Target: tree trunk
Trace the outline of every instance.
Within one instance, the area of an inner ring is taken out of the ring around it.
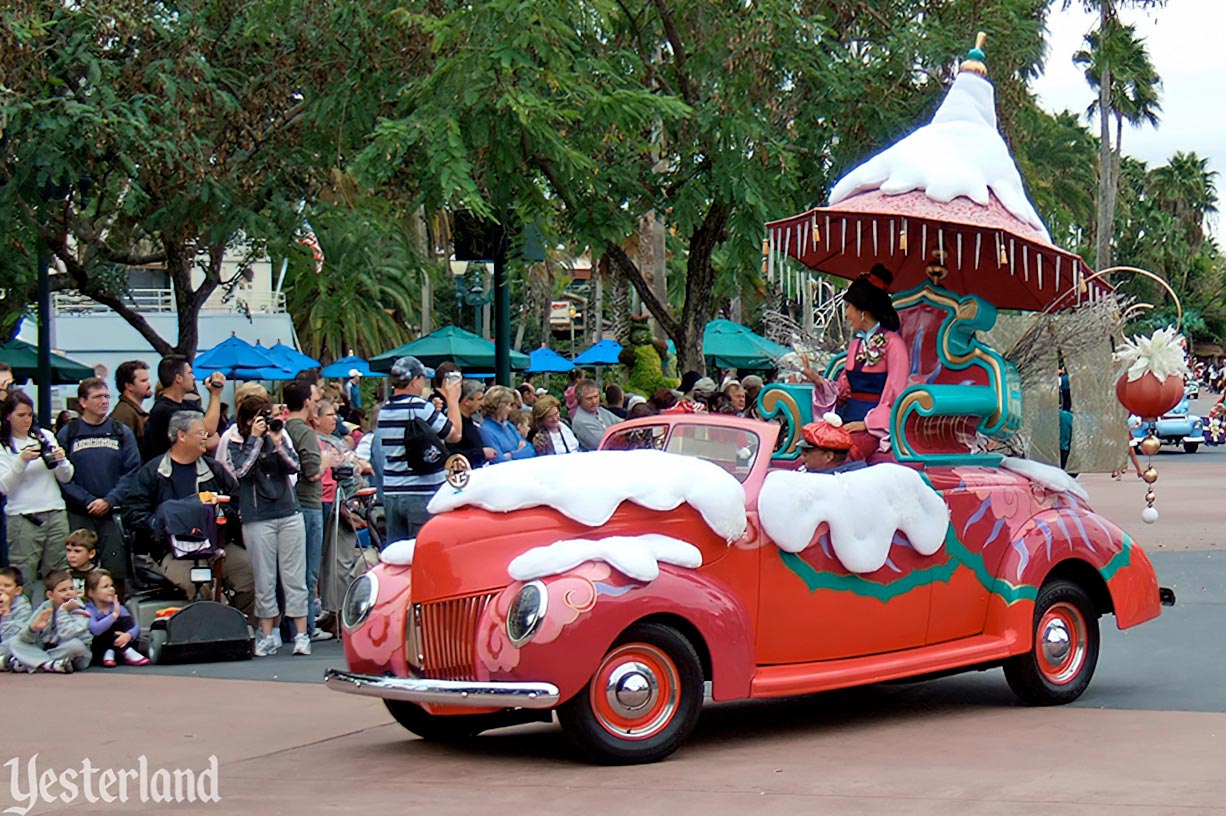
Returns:
[[[1099,94],[1100,144],[1100,172],[1097,208],[1097,224],[1095,266],[1097,271],[1107,268],[1112,264],[1111,242],[1114,226],[1114,190],[1117,182],[1112,171],[1112,153],[1110,135],[1111,96],[1110,92],[1111,76],[1110,65],[1104,64],[1101,71]],[[1112,13],[1111,4],[1108,0],[1100,0],[1100,50],[1107,33],[1107,23]]]
[[[706,324],[711,317],[715,274],[711,261],[714,250],[723,236],[732,207],[723,203],[712,203],[702,224],[690,236],[687,264],[686,293],[679,335],[672,336],[678,351],[678,369],[683,373],[690,370],[706,373],[706,367],[702,344]]]

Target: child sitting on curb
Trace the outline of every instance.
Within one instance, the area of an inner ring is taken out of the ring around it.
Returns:
[[[9,671],[9,646],[28,624],[31,616],[31,608],[30,603],[23,593],[23,580],[20,570],[14,567],[0,568],[0,671]]]
[[[83,528],[72,531],[65,540],[66,558],[69,566],[68,570],[72,578],[78,599],[84,605],[87,599],[85,590],[87,577],[95,570],[96,547],[99,539],[96,533],[88,529]]]
[[[148,664],[150,660],[132,647],[140,632],[140,627],[126,609],[119,603],[113,578],[110,572],[104,569],[95,569],[87,575],[85,587],[87,602],[85,609],[89,616],[88,628],[93,638],[91,646],[94,664],[112,668],[117,665],[117,652],[121,661],[127,665],[140,666]]]
[[[88,616],[82,603],[77,599],[71,576],[66,570],[55,570],[44,579],[46,599],[34,612],[28,624],[10,645],[9,668],[14,671],[60,673],[69,673],[87,668],[91,658],[89,642]]]

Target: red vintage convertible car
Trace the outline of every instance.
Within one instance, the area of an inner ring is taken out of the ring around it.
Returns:
[[[440,513],[415,541],[389,545],[380,564],[352,585],[342,611],[349,671],[329,670],[326,683],[337,690],[380,697],[400,724],[427,739],[457,739],[499,726],[549,719],[554,709],[567,735],[597,761],[616,763],[657,761],[676,750],[698,720],[707,680],[714,700],[790,696],[926,674],[1002,665],[1011,688],[1029,704],[1065,703],[1078,697],[1089,684],[1099,653],[1099,617],[1112,613],[1122,629],[1159,615],[1159,588],[1149,560],[1126,534],[1090,509],[1078,485],[1057,469],[1036,465],[910,467],[886,463],[839,475],[797,473],[786,459],[772,459],[780,424],[696,414],[634,420],[611,429],[600,452],[538,458],[474,471],[464,488],[443,487],[432,504]]]
[[[851,279],[880,261],[907,290],[892,296],[911,364],[907,386],[892,403],[889,460],[837,475],[796,472],[798,432],[813,411],[809,386],[771,386],[758,397],[761,421],[694,414],[640,419],[613,427],[595,452],[504,463],[474,471],[468,483],[439,489],[418,539],[389,545],[378,566],[352,584],[341,610],[348,671],[330,670],[325,681],[336,690],[382,698],[397,722],[424,738],[457,739],[496,727],[557,716],[566,735],[598,762],[623,763],[658,761],[677,749],[700,717],[706,682],[715,701],[778,697],[999,665],[1012,689],[1029,704],[1064,704],[1083,694],[1096,668],[1101,616],[1126,629],[1154,618],[1174,595],[1160,589],[1148,558],[1124,531],[1092,510],[1081,487],[1058,468],[991,452],[1018,439],[1025,400],[1017,368],[983,341],[1001,308],[1042,311],[1102,302],[1111,292],[1076,256],[1055,247],[1030,204],[995,123],[994,99],[980,49],[975,49],[931,122],[835,185],[830,205],[767,225],[767,276],[795,289],[798,265]]]

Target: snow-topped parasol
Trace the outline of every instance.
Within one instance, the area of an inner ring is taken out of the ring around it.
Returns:
[[[766,244],[768,277],[782,273],[781,257],[790,257],[815,270],[854,280],[878,261],[894,272],[893,292],[908,290],[936,276],[944,287],[960,293],[978,295],[1000,308],[1030,310],[1073,307],[1098,299],[1113,290],[1101,278],[1089,280],[1091,272],[1078,256],[1056,247],[1027,196],[1020,174],[997,127],[994,89],[986,74],[982,33],[930,123],[918,129],[848,173],[831,191],[829,204],[769,224]]]

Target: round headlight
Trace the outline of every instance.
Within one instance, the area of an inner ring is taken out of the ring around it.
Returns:
[[[509,639],[517,647],[530,640],[537,630],[547,611],[548,594],[544,585],[537,580],[522,586],[512,604],[507,616],[506,628]]]
[[[347,630],[354,630],[364,622],[377,602],[379,589],[377,577],[368,571],[353,581],[346,593],[341,612],[342,623]]]

